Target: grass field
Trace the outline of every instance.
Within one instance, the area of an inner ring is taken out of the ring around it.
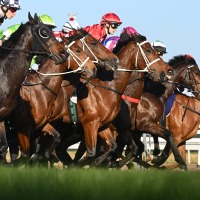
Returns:
[[[75,168],[71,169],[65,169],[53,168],[49,169],[45,168],[31,168],[27,167],[23,168],[9,168],[1,167],[0,170],[1,175],[0,182],[0,186],[1,190],[0,195],[0,199],[5,200],[13,199],[26,200],[30,199],[55,200],[60,200],[64,199],[75,200],[85,199],[90,200],[129,200],[133,199],[140,200],[150,199],[157,200],[167,199],[171,200],[176,199],[185,200],[192,199],[194,200],[199,199],[200,193],[199,187],[200,171],[190,171],[185,172],[178,170],[173,171],[157,170],[140,170],[135,168],[135,170],[110,170],[96,169],[92,168],[88,169],[79,169]],[[195,163],[196,156],[195,152],[191,157],[191,161]],[[169,157],[168,163],[174,162],[173,157]]]
[[[200,171],[192,171],[188,172],[176,171],[160,171],[156,170],[140,171],[137,170],[131,171],[92,169],[68,169],[62,170],[58,169],[30,168],[18,168],[10,169],[0,168],[1,176],[0,186],[1,190],[0,195],[1,199],[18,199],[23,200],[34,199],[63,200],[61,199],[78,200],[82,199],[93,200],[123,200],[134,199],[139,200],[152,199],[156,200],[167,199],[178,199],[185,200],[192,199],[194,200],[199,199],[200,193],[199,187]]]

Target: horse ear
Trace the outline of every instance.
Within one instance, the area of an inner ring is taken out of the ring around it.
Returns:
[[[36,21],[40,21],[39,17],[38,17],[37,13],[35,13],[34,18]]]
[[[28,17],[30,22],[33,22],[34,20],[29,11],[28,13]]]
[[[69,41],[67,38],[67,37],[61,35],[60,37],[65,44],[70,42]]]

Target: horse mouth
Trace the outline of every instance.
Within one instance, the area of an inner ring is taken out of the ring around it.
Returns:
[[[54,55],[53,58],[55,62],[55,64],[61,64],[65,62],[66,62],[67,59],[69,55],[66,51],[62,51],[64,52],[60,52],[59,56]]]

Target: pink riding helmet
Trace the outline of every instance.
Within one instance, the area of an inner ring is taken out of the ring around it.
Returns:
[[[134,34],[137,33],[135,34],[139,33],[132,27],[128,26],[128,27],[123,28],[122,33],[125,31],[126,31],[128,35]]]

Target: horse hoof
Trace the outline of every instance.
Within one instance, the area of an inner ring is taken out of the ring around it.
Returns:
[[[39,154],[33,154],[30,159],[30,161],[35,162],[37,162],[43,160],[43,156]]]
[[[188,171],[187,165],[180,165],[180,167],[179,168],[184,171]]]
[[[154,157],[155,156],[158,156],[160,153],[160,149],[155,148],[153,152]]]

